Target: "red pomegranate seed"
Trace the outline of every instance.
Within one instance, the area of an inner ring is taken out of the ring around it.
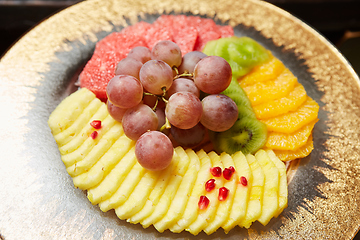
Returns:
[[[225,168],[223,172],[223,176],[226,180],[230,180],[232,176],[235,171],[234,167],[230,166],[229,168]]]
[[[95,139],[97,137],[98,133],[99,132],[95,131],[93,132],[92,132],[90,136],[91,136],[92,139]]]
[[[219,201],[223,201],[226,200],[229,194],[229,190],[225,187],[221,187],[220,189],[219,187],[219,192],[218,199]]]
[[[205,190],[208,192],[212,191],[215,187],[215,179],[212,179],[208,180],[205,184]]]
[[[222,169],[219,167],[214,167],[210,168],[210,170],[211,174],[215,177],[220,177],[222,173]]]
[[[90,124],[93,128],[98,129],[102,128],[101,127],[101,121],[99,120],[93,120]]]
[[[208,198],[205,196],[201,196],[198,203],[198,206],[200,210],[203,210],[207,208],[210,202]]]
[[[240,176],[240,182],[243,186],[247,186],[248,183],[246,177],[242,176],[241,178]]]

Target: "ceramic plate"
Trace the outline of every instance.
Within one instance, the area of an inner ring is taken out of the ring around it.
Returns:
[[[2,58],[0,64],[0,137],[0,239],[201,239],[244,239],[351,239],[359,229],[360,221],[360,118],[360,94],[359,79],[349,64],[331,44],[314,30],[286,12],[263,1],[247,0],[201,0],[193,1],[149,0],[145,1],[135,0],[91,0],[77,4],[47,19],[21,38]],[[227,235],[220,229],[210,237],[203,233],[195,237],[188,233],[174,234],[168,231],[160,234],[152,226],[144,230],[141,225],[134,225],[118,219],[112,211],[103,214],[97,206],[91,205],[83,191],[74,188],[72,181],[60,159],[60,155],[47,123],[49,115],[59,103],[73,89],[72,84],[82,67],[91,56],[96,42],[110,33],[142,20],[152,22],[161,14],[186,14],[212,18],[219,24],[229,24],[234,27],[236,35],[252,37],[267,48],[289,68],[304,86],[310,96],[320,104],[319,120],[314,130],[314,150],[309,157],[302,159],[289,185],[289,206],[278,218],[272,219],[266,227],[256,223],[249,229],[235,228]]]

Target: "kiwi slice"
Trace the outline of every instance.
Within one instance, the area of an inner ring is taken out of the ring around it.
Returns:
[[[217,152],[225,152],[229,154],[232,154],[239,151],[243,152],[245,154],[254,153],[265,145],[267,138],[267,129],[265,124],[256,119],[252,118],[243,118],[235,122],[235,123],[229,130],[222,132],[212,132],[210,135],[212,142],[213,140],[214,147]]]
[[[241,106],[243,107],[238,107],[238,120],[245,118],[250,118],[256,120],[257,120],[256,116],[252,108],[250,108],[246,106]]]
[[[240,85],[237,80],[233,78],[230,84],[227,89],[222,92],[222,94],[224,94],[233,99],[236,104],[239,107],[237,108],[246,107],[252,110],[251,102],[250,101],[247,96],[245,92]]]

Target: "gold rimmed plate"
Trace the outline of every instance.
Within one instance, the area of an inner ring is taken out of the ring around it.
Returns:
[[[360,196],[360,88],[359,79],[349,64],[329,42],[310,27],[286,12],[266,2],[253,0],[205,0],[191,1],[149,0],[145,2],[137,0],[89,0],[70,7],[44,21],[21,38],[0,60],[0,134],[1,138],[0,151],[0,239],[155,239],[159,238],[182,239],[263,239],[351,239],[358,231],[360,224],[359,208]],[[289,205],[279,217],[271,220],[267,226],[256,223],[249,229],[235,228],[227,235],[220,229],[210,236],[202,233],[195,237],[188,233],[174,234],[170,232],[158,233],[152,226],[144,230],[141,225],[134,225],[118,219],[113,212],[104,213],[88,201],[84,192],[75,188],[63,165],[55,142],[47,125],[49,115],[65,96],[74,90],[73,84],[82,68],[93,52],[96,42],[112,32],[142,20],[152,22],[162,14],[178,14],[197,15],[214,19],[219,24],[230,24],[234,29],[236,35],[251,37],[266,47],[289,68],[304,86],[308,94],[320,104],[319,120],[314,129],[314,149],[311,155],[289,168]]]

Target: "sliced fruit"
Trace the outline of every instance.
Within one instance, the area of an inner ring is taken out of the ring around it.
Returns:
[[[245,92],[240,86],[236,79],[234,78],[233,78],[230,83],[230,84],[226,90],[221,93],[224,94],[231,98],[235,102],[239,109],[241,108],[245,108],[250,110],[253,112],[251,105],[251,103]],[[255,118],[255,113],[254,116]]]
[[[267,148],[275,150],[290,150],[294,151],[305,145],[307,142],[309,137],[312,133],[315,123],[319,120],[317,119],[316,119],[303,127],[297,131],[294,132],[289,134],[287,133],[269,132],[267,141],[265,145]]]
[[[199,210],[198,213],[196,220],[189,225],[186,229],[188,231],[194,235],[196,235],[205,228],[208,224],[208,223],[213,221],[216,212],[219,204],[218,195],[219,188],[223,186],[224,182],[223,183],[223,178],[219,177],[217,178],[216,179],[216,188],[206,194],[206,197],[210,200],[210,204],[207,208],[203,210]],[[223,170],[223,165],[220,159],[220,156],[218,155],[214,152],[210,152],[208,155],[209,157],[213,167],[219,167]]]
[[[80,89],[64,99],[56,108],[50,115],[48,120],[48,124],[54,137],[58,134],[65,131],[68,127],[72,126],[76,122],[78,122],[79,126],[84,125],[79,123],[80,116],[84,116],[84,109],[88,107],[93,101],[99,104],[99,101],[94,94],[86,89]],[[63,143],[58,142],[59,146],[63,145]],[[79,128],[74,127],[75,132]]]
[[[259,150],[255,155],[256,159],[260,165],[265,175],[264,190],[262,205],[262,211],[258,221],[265,226],[277,213],[278,208],[279,186],[279,170],[271,160],[268,155],[264,150]]]
[[[310,135],[305,145],[294,151],[288,150],[274,150],[274,152],[278,158],[282,161],[289,161],[294,160],[299,158],[303,158],[307,156],[311,153],[314,148],[313,144],[313,140],[312,135]]]
[[[284,64],[270,53],[269,52],[270,57],[269,61],[267,61],[256,66],[247,74],[244,76],[238,79],[239,83],[243,87],[254,84],[258,82],[263,82],[276,79],[284,70],[285,68]]]
[[[104,212],[117,207],[123,204],[134,190],[135,188],[138,184],[141,179],[144,178],[145,170],[137,161],[128,173],[124,174],[124,179],[120,185],[118,185],[116,190],[109,198],[105,200],[100,202],[99,205],[100,209]],[[154,180],[152,174],[146,174],[145,178],[149,178],[148,180],[149,182],[153,180]]]
[[[115,208],[115,212],[118,217],[123,220],[128,218],[132,216],[140,210],[142,209],[147,199],[156,183],[158,179],[162,173],[158,172],[146,171],[145,173],[136,186],[132,191],[128,192],[128,196],[125,202],[121,203],[122,200],[116,203],[117,204],[112,204],[112,202],[108,205],[107,209]],[[100,202],[100,207],[102,211],[104,211]],[[126,179],[122,185],[126,184]],[[121,194],[126,194],[125,190]],[[115,196],[113,195],[109,200],[110,200]],[[117,192],[121,191],[120,187]]]
[[[285,69],[277,78],[272,81],[260,82],[255,83],[244,87],[243,88],[250,100],[253,107],[260,104],[287,96],[294,88],[297,82],[297,78],[291,73],[289,69]]]
[[[93,139],[89,136],[81,145],[78,149],[85,149],[89,145],[93,146],[88,148],[92,149],[85,155],[74,155],[71,153],[67,155],[63,155],[63,159],[68,159],[65,161],[74,161],[74,164],[70,166],[66,169],[70,176],[74,177],[85,172],[89,171],[94,164],[107,152],[116,140],[123,134],[123,130],[121,124],[117,124],[109,114],[108,117],[102,121],[102,125],[101,129],[97,130],[98,134],[97,139]],[[69,158],[65,158],[69,155],[74,156],[78,156],[75,161]],[[85,144],[85,147],[82,146]]]
[[[171,202],[170,206],[164,217],[160,220],[158,222],[154,223],[154,227],[160,232],[162,232],[167,229],[179,220],[185,210],[189,199],[190,194],[192,191],[197,174],[200,168],[200,164],[198,156],[192,149],[187,149],[186,152],[190,160],[189,166],[178,189],[174,198]]]
[[[251,170],[247,160],[244,154],[240,151],[231,156],[232,157],[235,165],[237,181],[236,190],[234,196],[234,201],[227,220],[223,223],[222,227],[227,234],[232,228],[233,228],[244,218],[247,211],[247,207],[249,199],[250,194],[250,190],[253,183],[253,178]],[[247,183],[246,185],[242,184],[240,178],[245,178]]]
[[[169,167],[163,170],[160,175],[156,183],[149,196],[146,200],[145,204],[141,210],[140,210],[128,219],[126,220],[129,222],[134,223],[138,223],[152,214],[152,213],[155,209],[169,182],[177,172],[178,170],[178,164],[180,163],[181,159],[178,153],[178,152],[182,153],[182,151],[177,149],[181,147],[177,147],[177,148],[175,148],[173,159]]]
[[[319,105],[315,101],[309,97],[307,97],[307,100],[295,111],[284,114],[277,117],[272,118],[264,120],[259,120],[266,124],[268,131],[271,131],[285,133],[292,133],[298,130],[304,126],[317,119],[319,109]]]
[[[206,181],[212,177],[209,170],[212,166],[210,160],[210,159],[204,150],[200,150],[197,154],[200,162],[200,168],[197,174],[197,178],[191,193],[185,209],[184,208],[184,213],[178,221],[169,227],[170,231],[177,233],[181,232],[195,220],[199,211],[198,206],[199,197],[206,193],[204,186]]]
[[[125,178],[127,174],[133,167],[137,161],[135,155],[135,147],[132,147],[129,151],[119,162],[103,180],[96,186],[88,190],[87,194],[90,201],[94,204],[96,204],[109,198],[113,195]]]
[[[269,59],[269,54],[267,50],[262,46],[258,43],[252,39],[248,37],[239,37],[233,36],[233,37],[217,39],[212,42],[210,41],[205,47],[203,51],[205,53],[208,55],[214,55],[222,57],[230,64],[233,72],[233,76],[237,79],[242,76],[246,74],[255,66]]]
[[[248,154],[246,157],[253,175],[253,181],[250,192],[249,200],[245,217],[239,222],[239,226],[242,227],[249,228],[253,222],[257,220],[261,216],[262,210],[262,203],[263,199],[264,189],[265,178],[264,173],[260,165],[256,160],[255,156]]]
[[[278,215],[287,207],[288,203],[288,187],[286,171],[286,167],[284,163],[278,158],[272,150],[265,150],[268,155],[270,159],[275,165],[279,171],[279,189],[278,193],[279,197],[278,203],[279,203],[277,212],[274,217],[278,217]]]
[[[213,143],[214,141],[214,146],[217,152],[225,152],[231,154],[241,150],[244,154],[253,153],[259,149],[265,144],[267,137],[267,130],[265,125],[256,119],[248,118],[244,118],[235,122],[235,124],[229,130],[222,132],[214,133],[212,137]]]
[[[97,161],[95,165],[92,166],[90,170],[79,175],[73,178],[74,186],[84,190],[91,188],[95,186],[100,183],[103,179],[118,163],[129,150],[130,148],[134,146],[135,141],[131,140],[124,135],[122,135],[101,158]]]
[[[77,118],[69,127],[55,135],[54,134],[54,138],[59,146],[59,150],[63,155],[72,151],[71,150],[65,149],[60,149],[71,141],[80,134],[84,136],[89,136],[92,130],[91,126],[87,123],[91,122],[95,114],[97,114],[102,106],[102,102],[97,98],[93,100],[84,108],[81,110],[83,111]],[[60,122],[59,119],[51,118],[48,122]],[[107,116],[102,109],[102,116],[103,120]],[[96,117],[100,117],[99,113]],[[58,114],[62,114],[59,111]]]
[[[228,195],[225,200],[221,201],[218,206],[214,219],[205,226],[204,231],[205,233],[209,235],[213,233],[214,232],[226,222],[229,217],[230,211],[229,211],[232,207],[236,190],[237,184],[237,180],[238,178],[236,170],[234,174],[233,174],[229,180],[225,180],[223,185],[222,186],[226,188],[229,192]],[[223,169],[231,167],[234,167],[234,162],[232,158],[229,154],[223,153],[220,155],[220,159],[223,164]]]
[[[275,100],[254,106],[253,109],[258,119],[266,119],[278,116],[286,113],[290,111],[295,111],[306,101],[307,97],[307,96],[306,92],[304,88],[301,84],[297,84],[294,89],[294,90],[289,93],[289,95],[279,99],[275,99]]]
[[[176,171],[172,176],[167,185],[164,192],[160,198],[158,203],[155,207],[154,211],[146,218],[140,221],[144,228],[146,228],[155,223],[164,217],[167,212],[170,205],[175,196],[178,189],[189,166],[190,160],[188,156],[185,151],[181,147],[176,149],[181,160],[178,165]]]

